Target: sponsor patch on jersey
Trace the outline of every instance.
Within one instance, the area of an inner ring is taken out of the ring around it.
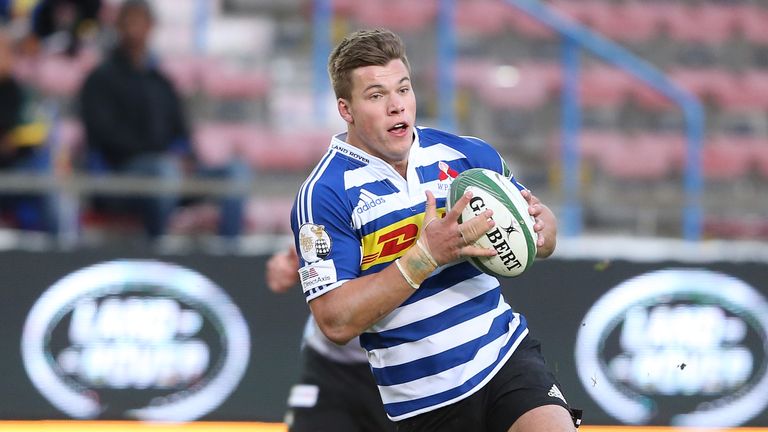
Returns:
[[[299,234],[300,253],[304,261],[308,263],[313,263],[324,259],[331,253],[332,240],[326,231],[324,226],[310,223],[305,223],[300,227]]]
[[[365,270],[373,266],[378,264],[392,261],[402,255],[416,242],[424,215],[423,213],[418,215],[410,217],[396,223],[380,229],[367,235],[362,239],[363,249],[363,256],[360,269]]]
[[[333,260],[323,260],[307,265],[299,269],[300,280],[304,292],[307,297],[314,297],[323,286],[337,282],[338,278],[334,262]]]
[[[317,402],[319,392],[319,388],[317,385],[297,384],[292,387],[290,393],[288,400],[288,406],[294,408],[310,408],[315,406]]]
[[[438,180],[442,181],[450,179],[455,179],[459,173],[455,170],[450,167],[445,161],[440,161],[438,164],[439,172],[438,176]]]
[[[451,182],[460,174],[448,165],[445,161],[440,161],[438,164],[439,173],[438,174],[438,180],[437,187],[438,191],[448,191],[450,187]]]

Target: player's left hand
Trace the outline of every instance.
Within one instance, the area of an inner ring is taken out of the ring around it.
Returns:
[[[525,198],[529,205],[528,209],[529,213],[534,219],[535,223],[533,227],[534,231],[538,234],[537,239],[537,256],[543,257],[548,256],[553,252],[555,243],[556,231],[556,221],[551,211],[541,202],[539,198],[532,194],[529,190],[526,189],[521,191],[522,196]]]

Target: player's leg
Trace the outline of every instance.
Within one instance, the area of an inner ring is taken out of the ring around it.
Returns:
[[[560,384],[547,367],[540,350],[540,343],[528,335],[504,366],[488,384],[488,423],[490,432],[529,432],[533,431],[570,432],[575,430],[576,420],[572,418],[570,408],[560,389]]]
[[[285,420],[291,432],[321,431],[348,432],[390,432],[395,430],[394,425],[386,416],[378,391],[367,363],[343,363],[329,360],[308,346],[302,352],[303,370],[300,382],[292,388],[289,398],[289,410]]]
[[[289,432],[361,432],[354,419],[350,416],[348,411],[341,409],[334,409],[322,406],[317,406],[306,408],[290,408],[285,419]]]
[[[525,413],[510,427],[508,432],[550,432],[575,431],[574,423],[568,410],[558,405],[548,405],[535,408]]]

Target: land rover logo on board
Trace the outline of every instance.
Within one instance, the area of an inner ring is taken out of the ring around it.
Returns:
[[[768,404],[768,338],[768,304],[756,289],[743,281],[725,274],[702,269],[668,269],[647,273],[625,281],[609,291],[589,310],[578,333],[575,352],[577,370],[583,386],[595,401],[610,415],[627,424],[665,424],[694,427],[733,427],[743,424],[762,412]]]
[[[208,413],[221,404],[238,385],[247,367],[250,351],[250,336],[243,316],[224,291],[212,281],[195,271],[173,264],[150,260],[118,260],[94,265],[68,274],[45,291],[32,308],[25,323],[21,344],[24,366],[35,387],[57,408],[71,417],[82,419],[107,418],[131,418],[150,421],[192,421]]]

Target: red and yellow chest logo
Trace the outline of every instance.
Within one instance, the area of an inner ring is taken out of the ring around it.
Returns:
[[[361,270],[366,270],[371,267],[378,264],[391,262],[403,255],[408,249],[414,245],[420,234],[419,230],[422,225],[424,217],[424,212],[405,219],[380,229],[363,237],[362,242],[363,252],[363,256],[361,264]],[[445,212],[445,208],[438,208],[438,217],[442,217]]]
[[[423,213],[400,221],[396,223],[380,229],[363,237],[362,241],[363,251],[363,256],[360,269],[365,270],[375,265],[382,263],[390,262],[404,254],[407,249],[414,245],[418,237],[424,214]]]

